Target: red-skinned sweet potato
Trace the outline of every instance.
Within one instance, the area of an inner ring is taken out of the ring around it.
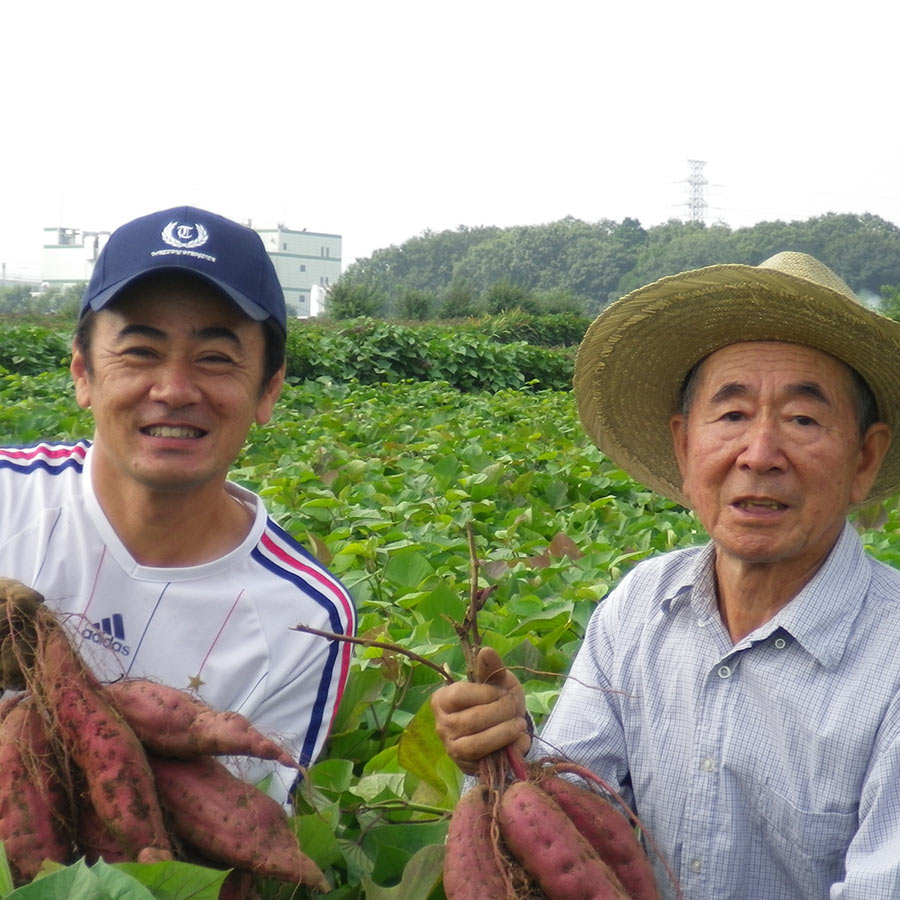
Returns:
[[[601,795],[557,776],[551,775],[540,780],[539,786],[552,797],[605,863],[612,869],[632,900],[660,900],[652,867],[629,820]]]
[[[78,800],[76,844],[80,853],[85,856],[88,863],[94,863],[100,858],[109,863],[134,861],[134,854],[125,848],[99,815],[86,794],[82,794]]]
[[[448,831],[444,862],[443,885],[448,900],[502,900],[510,896],[510,886],[499,865],[492,835],[492,814],[488,802],[488,791],[483,785],[476,785],[467,791],[458,801],[452,815]]]
[[[170,816],[175,834],[213,860],[233,867],[294,884],[305,884],[321,891],[329,891],[330,887],[315,863],[302,852],[282,806],[257,788],[235,777],[216,758],[205,756],[189,760],[179,760],[151,757],[150,761],[161,801]]]
[[[66,863],[71,851],[71,836],[67,826],[68,798],[61,782],[39,714],[28,701],[21,701],[9,711],[0,725],[0,838],[4,843],[7,857],[17,883],[25,883],[33,878],[45,859]]]
[[[108,685],[104,689],[107,696],[126,719],[145,746],[156,755],[179,758],[190,758],[206,754],[217,755],[246,755],[261,759],[274,760],[291,767],[298,765],[284,748],[255,729],[246,717],[234,711],[217,711],[183,691],[142,679],[132,679]]]
[[[518,781],[505,789],[499,804],[499,824],[505,844],[523,867],[532,874],[551,900],[629,900],[628,895],[611,870],[599,857],[554,800],[532,782]]]
[[[60,625],[49,618],[38,627],[38,646],[33,690],[40,692],[70,758],[83,773],[87,792],[94,809],[126,850],[135,855],[148,846],[170,850],[170,843],[157,797],[152,773],[143,747],[131,728],[107,702],[96,679],[87,669]]]

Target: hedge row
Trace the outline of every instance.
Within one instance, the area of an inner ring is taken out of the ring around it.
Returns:
[[[501,316],[482,321],[469,321],[455,325],[406,325],[370,319],[336,322],[290,321],[286,349],[288,377],[296,381],[326,378],[336,382],[357,382],[443,381],[463,391],[514,389],[524,388],[566,390],[571,386],[574,348],[539,346],[532,333],[541,331],[536,321],[557,317],[531,317]],[[72,322],[43,325],[6,322],[0,353],[0,371],[34,375],[66,367],[70,358]],[[572,322],[560,323],[555,333],[550,322],[545,335],[580,334],[581,324]],[[518,332],[530,340],[513,339]]]
[[[478,331],[443,327],[411,327],[375,320],[363,319],[350,321],[335,329],[291,324],[287,342],[287,376],[302,380],[325,377],[337,382],[355,380],[361,383],[416,381],[442,381],[464,391],[531,387],[537,389],[567,390],[571,385],[573,366],[572,349],[548,349],[523,342],[501,343]]]

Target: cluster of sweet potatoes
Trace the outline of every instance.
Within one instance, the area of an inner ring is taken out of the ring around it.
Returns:
[[[659,896],[651,865],[630,820],[605,796],[588,785],[576,784],[562,776],[567,773],[586,774],[579,767],[546,761],[527,767],[521,759],[512,765],[513,779],[506,777],[506,767],[483,766],[480,781],[462,796],[453,814],[447,840],[444,869],[444,887],[448,900],[575,900],[658,900]]]
[[[4,688],[16,691],[0,702],[0,836],[17,883],[30,881],[46,859],[68,864],[76,859],[149,862],[182,859],[234,869],[228,883],[249,886],[251,873],[328,892],[330,886],[312,860],[302,853],[283,806],[262,791],[232,775],[216,756],[251,756],[296,766],[284,749],[255,730],[243,715],[215,711],[186,693],[141,679],[102,686],[84,664],[57,617],[44,607],[41,596],[15,581],[0,578],[0,677]]]

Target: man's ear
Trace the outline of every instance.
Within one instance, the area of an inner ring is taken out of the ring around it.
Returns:
[[[86,360],[83,352],[77,343],[73,343],[72,358],[70,364],[70,371],[75,391],[75,398],[79,407],[85,409],[90,407],[90,379]]]
[[[670,418],[669,425],[675,454],[682,477],[684,477],[686,468],[687,452],[687,417],[681,413],[677,413]]]
[[[891,443],[891,434],[889,426],[882,422],[875,422],[867,431],[860,446],[858,466],[850,488],[850,502],[854,504],[861,503],[867,496],[876,478],[881,465]]]
[[[286,370],[286,362],[270,379],[263,389],[258,401],[255,419],[258,425],[263,425],[270,421],[275,405],[282,391]]]

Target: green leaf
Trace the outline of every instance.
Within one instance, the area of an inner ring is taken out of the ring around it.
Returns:
[[[308,771],[307,775],[309,783],[323,791],[336,795],[348,790],[352,782],[353,774],[353,766],[349,760],[339,759],[328,759],[315,764]]]
[[[5,844],[0,840],[0,897],[5,897],[14,890],[14,885],[5,850]]]
[[[130,882],[138,882],[148,890],[148,894],[158,900],[216,900],[228,872],[183,862],[161,862],[149,864],[127,863],[117,863],[108,866],[101,861],[91,866],[91,871],[103,878],[108,878],[112,881],[114,872],[122,889],[121,893],[112,893],[114,897],[139,899],[143,894],[128,893]]]
[[[370,803],[403,796],[406,776],[401,773],[388,773],[381,772],[373,774],[364,775],[355,786],[351,788],[351,793]]]
[[[335,832],[335,825],[328,821],[323,821],[322,816],[316,813],[311,813],[305,815],[292,817],[291,822],[304,853],[314,860],[320,868],[324,869],[332,865],[340,859],[342,855]]]
[[[415,898],[426,900],[441,882],[443,869],[444,848],[442,844],[432,844],[420,848],[409,860],[404,869],[401,881],[393,887],[381,887],[368,877],[363,878],[367,900],[411,900]]]
[[[89,868],[82,858],[76,863],[37,878],[29,884],[16,889],[8,896],[16,900],[86,900],[154,900],[154,894],[133,877],[101,862]],[[214,900],[214,894],[209,896],[210,900]]]
[[[434,573],[434,567],[424,555],[417,551],[403,551],[392,554],[384,568],[384,576],[387,580],[408,588],[416,588],[427,578]]]
[[[348,875],[351,880],[358,883],[370,874],[373,868],[373,862],[366,854],[361,846],[355,840],[339,839],[338,842],[343,858],[347,865]]]
[[[432,787],[435,792],[432,802],[436,805],[444,805],[451,810],[458,796],[462,782],[462,774],[449,757],[434,729],[434,717],[430,702],[426,701],[419,709],[401,736],[398,743],[398,761],[402,766]]]

